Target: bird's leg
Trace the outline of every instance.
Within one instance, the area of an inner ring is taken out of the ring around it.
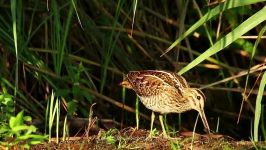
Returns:
[[[163,133],[163,137],[167,138],[168,136],[165,129],[163,121],[163,115],[160,114],[159,117],[160,122],[162,127]]]
[[[151,119],[151,124],[150,129],[149,138],[151,138],[153,134],[153,125],[155,117],[155,115],[153,111],[152,110]]]

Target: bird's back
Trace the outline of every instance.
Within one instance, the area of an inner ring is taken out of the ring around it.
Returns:
[[[184,78],[174,73],[162,71],[154,71],[149,70],[145,71],[132,71],[127,74],[127,79],[130,83],[132,87],[132,88],[137,94],[144,105],[149,109],[153,110],[153,111],[162,113],[181,112],[185,110],[182,108],[187,106],[182,103],[185,103],[184,99],[182,99],[183,95],[182,90],[184,88],[188,88],[188,84]]]

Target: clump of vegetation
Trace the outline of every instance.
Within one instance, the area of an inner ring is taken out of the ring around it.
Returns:
[[[2,93],[4,94],[0,94],[0,109],[1,107],[0,116],[1,120],[0,121],[0,144],[3,146],[10,147],[15,146],[23,148],[29,148],[30,145],[40,144],[41,143],[48,138],[47,137],[36,133],[38,129],[33,125],[29,125],[25,123],[29,122],[28,123],[32,121],[32,118],[29,116],[24,116],[24,112],[23,111],[19,112],[16,116],[13,116],[14,112],[14,102],[12,96],[7,93]]]

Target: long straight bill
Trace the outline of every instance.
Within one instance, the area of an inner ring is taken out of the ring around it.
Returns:
[[[208,133],[210,134],[210,129],[205,115],[204,110],[200,110],[199,113],[201,117],[204,127],[206,128]]]

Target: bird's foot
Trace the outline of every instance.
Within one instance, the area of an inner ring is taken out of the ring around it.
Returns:
[[[167,135],[163,135],[163,138],[166,139],[170,139],[171,137]]]
[[[163,132],[162,137],[166,139],[170,139],[171,137],[165,133],[164,134]]]
[[[146,138],[146,140],[149,139],[151,139],[155,137],[154,133],[153,133],[151,130],[149,134]]]

